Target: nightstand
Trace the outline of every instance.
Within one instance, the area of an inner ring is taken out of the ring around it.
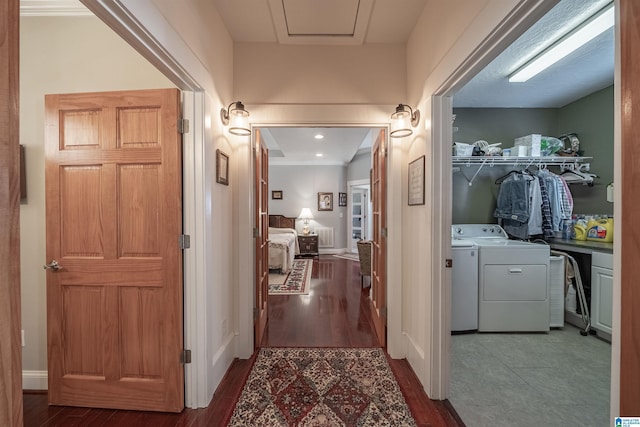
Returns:
[[[318,256],[318,234],[313,234],[303,235],[298,235],[298,240],[300,252],[299,256]]]

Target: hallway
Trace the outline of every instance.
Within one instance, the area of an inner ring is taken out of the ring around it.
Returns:
[[[314,259],[311,287],[309,295],[293,295],[271,296],[269,300],[269,322],[262,346],[287,347],[377,347],[378,343],[370,321],[368,288],[361,288],[358,262],[322,254]],[[223,426],[230,417],[245,380],[251,369],[253,360],[235,359],[217,390],[208,408],[195,410],[185,409],[181,414],[164,414],[145,412],[59,407],[47,406],[46,393],[24,393],[24,418],[26,427],[80,425],[103,426],[135,425],[140,426]],[[456,427],[460,425],[451,414],[449,402],[433,401],[429,400],[406,360],[390,360],[390,364],[418,426],[436,426]]]

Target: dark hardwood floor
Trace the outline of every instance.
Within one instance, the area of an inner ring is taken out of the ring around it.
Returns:
[[[368,288],[361,287],[358,263],[328,255],[314,258],[311,288],[309,295],[295,295],[273,296],[269,298],[269,320],[262,346],[285,347],[378,347],[379,343],[374,333],[370,318]],[[24,423],[26,427],[39,426],[224,426],[230,417],[253,363],[253,358],[248,360],[235,359],[214,395],[208,408],[194,410],[186,408],[181,414],[173,414],[48,406],[46,393],[24,392]],[[429,400],[407,361],[388,359],[418,426],[447,427],[465,426],[447,402]]]

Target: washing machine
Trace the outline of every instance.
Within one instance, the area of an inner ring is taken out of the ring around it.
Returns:
[[[451,301],[452,309],[451,328],[452,332],[474,331],[478,329],[478,247],[472,240],[452,239],[452,284]]]
[[[452,226],[452,240],[466,240],[474,242],[478,248],[478,331],[483,332],[548,332],[550,328],[549,319],[549,268],[550,250],[548,245],[510,240],[504,230],[497,224],[460,224]]]

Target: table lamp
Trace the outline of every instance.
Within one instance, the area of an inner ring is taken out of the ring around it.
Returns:
[[[309,221],[314,218],[309,208],[302,208],[301,212],[298,218],[303,220],[304,226],[303,230],[303,234],[308,235],[309,233]]]

